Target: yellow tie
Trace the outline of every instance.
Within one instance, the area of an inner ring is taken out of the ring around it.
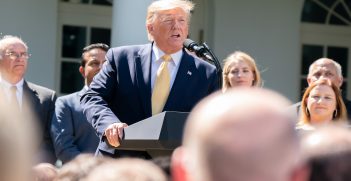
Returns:
[[[172,58],[170,55],[164,55],[162,58],[163,60],[157,72],[156,78],[152,94],[152,115],[158,114],[158,113],[162,112],[170,91],[170,74],[168,68],[168,64]]]

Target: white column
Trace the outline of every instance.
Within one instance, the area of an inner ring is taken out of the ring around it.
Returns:
[[[113,6],[112,31],[112,38],[111,45],[112,47],[116,46],[120,46],[136,44],[143,44],[148,42],[146,28],[145,24],[147,9],[148,5],[153,1],[151,0],[114,0]]]

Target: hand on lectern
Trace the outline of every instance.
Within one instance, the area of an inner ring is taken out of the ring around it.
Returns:
[[[120,145],[120,140],[122,139],[123,135],[123,129],[128,126],[127,124],[123,123],[115,123],[108,126],[105,131],[105,135],[109,144],[112,146],[117,147]]]

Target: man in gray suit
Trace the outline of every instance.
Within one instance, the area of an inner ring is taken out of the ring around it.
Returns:
[[[35,119],[29,121],[33,121],[33,125],[37,125],[39,130],[38,133],[40,146],[36,156],[36,162],[45,162],[54,163],[56,160],[49,132],[49,127],[54,109],[54,103],[56,99],[56,95],[54,91],[49,89],[26,81],[24,77],[27,67],[29,55],[28,52],[28,48],[25,42],[18,37],[9,35],[7,35],[0,39],[0,82],[1,88],[4,93],[6,98],[4,101],[11,103],[17,107],[17,111],[21,113],[26,113],[30,112],[34,114]],[[17,112],[13,114],[18,114]]]
[[[84,115],[80,102],[80,98],[92,81],[94,76],[98,73],[105,59],[105,55],[108,49],[108,46],[104,44],[99,43],[97,44],[93,44],[88,46],[83,49],[81,65],[79,69],[80,72],[84,78],[85,82],[85,87],[80,91],[64,96],[58,98],[55,105],[55,113],[53,117],[51,128],[51,135],[57,158],[66,163],[81,153],[94,153],[99,143],[99,139],[95,131],[92,127],[90,121],[88,121]]]

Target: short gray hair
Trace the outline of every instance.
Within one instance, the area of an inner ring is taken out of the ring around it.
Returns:
[[[8,45],[15,43],[21,43],[26,49],[27,50],[28,50],[28,46],[27,45],[20,37],[11,35],[7,35],[3,36],[0,40],[0,59],[1,61],[4,51]]]
[[[308,76],[310,76],[311,72],[312,74],[313,69],[316,65],[317,64],[321,62],[327,60],[325,61],[329,61],[334,64],[334,66],[336,69],[336,71],[339,77],[341,78],[343,77],[342,73],[342,69],[341,65],[337,62],[331,59],[327,58],[322,58],[318,59],[311,64],[309,68]]]

